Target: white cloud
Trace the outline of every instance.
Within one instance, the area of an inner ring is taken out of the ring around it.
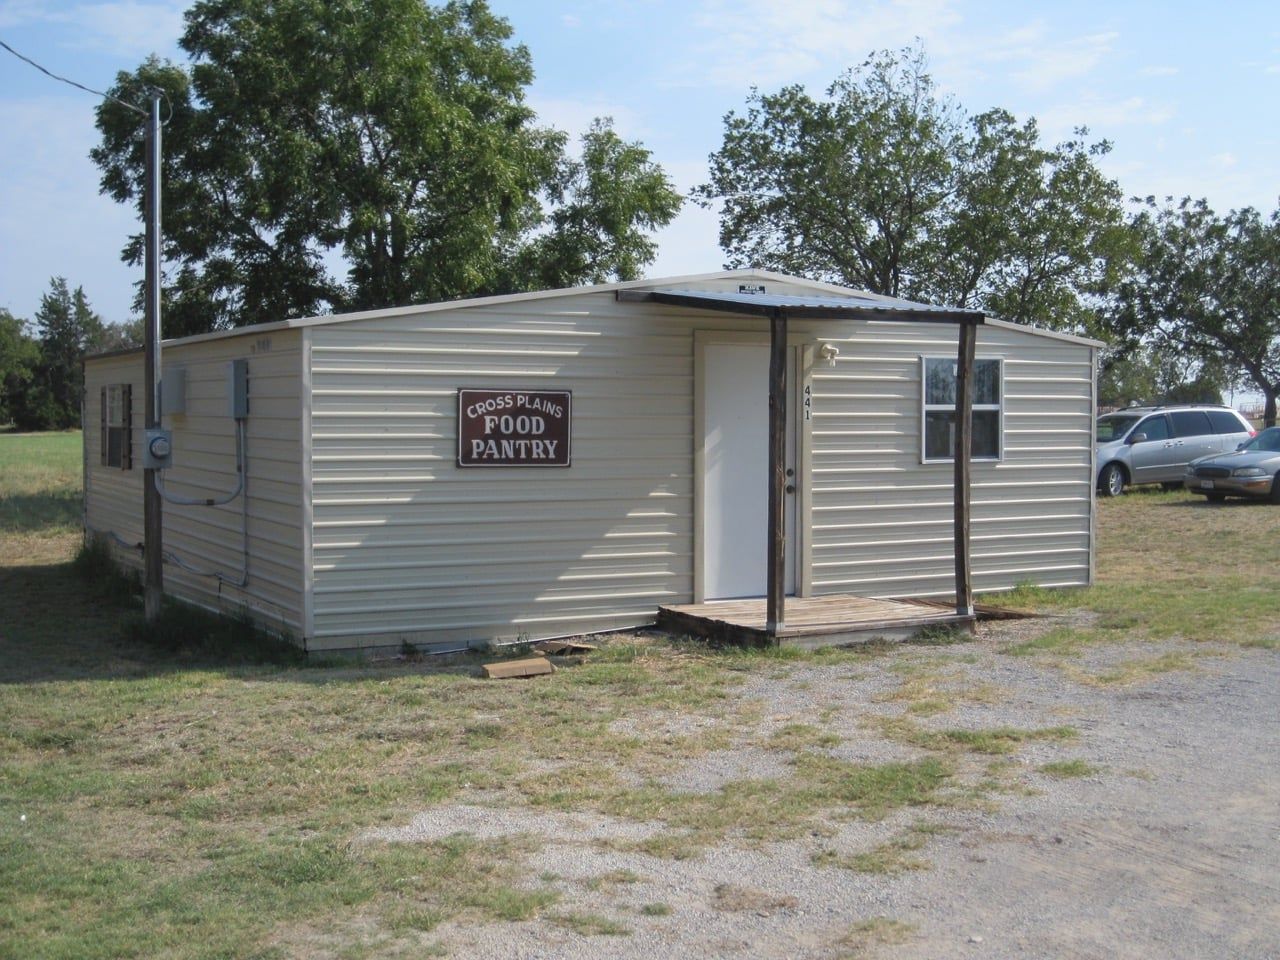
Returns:
[[[1114,33],[1100,33],[1059,41],[1018,45],[1008,50],[1008,58],[1020,61],[1025,65],[1013,73],[1013,78],[1033,90],[1043,90],[1056,86],[1064,81],[1089,75],[1111,50],[1118,35]]]
[[[1143,68],[1140,72],[1141,76],[1160,77],[1176,76],[1181,72],[1179,67],[1154,65]]]
[[[177,42],[183,30],[183,10],[187,5],[185,0],[147,3],[136,0],[77,5],[69,19],[81,30],[73,45],[91,49],[100,49],[120,56],[141,57],[153,53],[176,56]]]
[[[3,0],[0,4],[0,29],[9,29],[48,19],[47,6],[39,0]]]
[[[561,16],[561,23],[565,28],[574,29],[581,27],[582,22],[578,16],[570,14],[565,14]]]
[[[1216,154],[1210,157],[1210,161],[1215,165],[1225,169],[1229,169],[1236,166],[1238,162],[1237,157],[1229,151]]]
[[[766,88],[807,79],[814,70],[832,61],[845,65],[855,65],[876,49],[901,47],[921,37],[929,51],[942,48],[944,30],[960,21],[953,0],[795,0],[786,4],[771,0],[705,0],[692,16],[691,31],[709,39],[692,47],[692,56],[679,75],[669,79],[676,85],[711,84],[740,89],[750,82]]]
[[[1150,102],[1139,95],[1109,101],[1098,97],[1088,97],[1078,101],[1052,106],[1040,112],[1038,118],[1041,128],[1050,139],[1068,136],[1076,127],[1085,126],[1094,132],[1108,135],[1117,128],[1137,126],[1160,126],[1171,121],[1177,112],[1168,104]]]
[[[645,123],[637,112],[623,105],[596,99],[553,98],[529,96],[528,104],[537,114],[540,123],[567,132],[573,140],[588,130],[593,120],[598,117],[611,117],[614,122],[614,130],[625,139],[643,139],[648,133]]]

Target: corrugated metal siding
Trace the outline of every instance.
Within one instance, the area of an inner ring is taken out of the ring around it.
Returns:
[[[243,356],[249,359],[250,413],[247,423],[249,543],[249,581],[244,589],[189,570],[172,561],[165,562],[165,592],[213,609],[236,611],[246,607],[265,624],[300,638],[304,632],[303,605],[301,381],[301,331],[275,331],[267,338],[248,336],[166,347],[164,368],[186,367],[186,414],[164,417],[164,425],[173,431],[174,465],[163,477],[169,492],[189,497],[217,497],[235,488],[234,422],[227,414],[227,362]],[[140,353],[87,361],[86,368],[85,440],[87,455],[86,523],[92,531],[113,534],[130,543],[142,542],[142,434],[144,422],[143,358]],[[164,549],[190,566],[238,581],[242,570],[240,500],[217,507],[164,504]],[[100,465],[98,422],[101,385],[124,382],[133,384],[133,431],[134,469],[125,471]],[[140,553],[115,543],[122,560],[141,569]]]
[[[874,323],[840,331],[827,327],[822,337],[841,348],[834,368],[822,362],[813,367],[812,478],[812,581],[814,594],[849,593],[900,597],[954,594],[952,464],[921,462],[921,356],[955,356],[956,329],[944,326]],[[1084,584],[1089,581],[1093,484],[1091,461],[1093,407],[1092,348],[993,325],[978,328],[977,355],[1004,359],[1004,456],[1002,461],[972,464],[972,565],[975,590],[1002,590],[1022,582],[1050,585]]]
[[[768,335],[763,320],[616,301],[607,293],[367,319],[311,328],[314,648],[546,636],[650,623],[659,604],[692,600],[694,551],[694,330],[739,330]],[[839,364],[814,366],[812,544],[814,593],[939,596],[953,591],[951,466],[920,463],[920,354],[955,354],[955,328],[912,324],[844,324],[792,323],[793,336],[840,345]],[[974,467],[974,567],[979,590],[1022,582],[1079,583],[1089,576],[1091,359],[1089,347],[988,327],[978,337],[982,356],[1005,356],[1005,462]],[[565,470],[456,468],[456,392],[459,386],[573,390],[573,466]],[[805,291],[805,285],[771,283],[771,292]]]
[[[341,646],[545,636],[650,623],[659,604],[688,599],[692,590],[692,458],[693,358],[691,325],[682,319],[663,319],[605,294],[356,322],[312,329],[315,632],[317,645]],[[550,388],[573,391],[571,468],[459,470],[456,458],[456,392],[459,387]]]

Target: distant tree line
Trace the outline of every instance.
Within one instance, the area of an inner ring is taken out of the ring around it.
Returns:
[[[92,310],[82,287],[70,290],[64,277],[54,277],[31,323],[14,316],[6,309],[0,308],[0,426],[10,424],[23,431],[68,429],[80,425],[83,384],[83,358],[89,354],[139,345],[141,324],[121,326],[107,324]]]
[[[116,99],[140,103],[153,88],[165,93],[163,321],[169,337],[291,317],[639,277],[656,254],[652,232],[673,220],[683,201],[645,147],[619,138],[606,118],[595,121],[574,147],[564,133],[539,125],[524,96],[534,74],[528,52],[482,0],[457,0],[436,7],[418,0],[198,0],[185,15],[182,65],[150,58],[110,88]],[[1099,383],[1102,404],[1219,399],[1230,386],[1257,390],[1273,424],[1280,385],[1280,210],[1267,217],[1248,207],[1219,217],[1203,200],[1131,200],[1098,166],[1111,147],[1080,128],[1061,144],[1043,144],[1037,123],[997,108],[973,115],[937,89],[920,45],[875,54],[815,96],[800,86],[749,94],[743,111],[731,111],[695,201],[718,210],[726,267],[764,267],[890,295],[974,308],[1010,320],[1105,340]],[[0,324],[0,419],[55,425],[74,422],[76,371],[62,362],[100,337],[82,293],[56,280],[30,331],[7,313]],[[144,158],[138,116],[109,99],[98,110],[99,145],[90,154],[102,172],[102,192],[143,211]],[[127,263],[142,263],[141,232],[122,251]]]

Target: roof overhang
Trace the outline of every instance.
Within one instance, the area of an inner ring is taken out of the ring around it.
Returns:
[[[616,290],[616,300],[623,302],[644,302],[762,317],[784,315],[790,319],[850,319],[967,324],[984,324],[985,315],[979,311],[931,305],[905,300],[872,296],[843,296],[746,293],[680,289],[634,290]]]

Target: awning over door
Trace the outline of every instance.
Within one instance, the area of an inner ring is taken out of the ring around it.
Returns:
[[[977,325],[984,323],[984,314],[978,311],[932,305],[871,294],[789,294],[672,289],[651,290],[618,290],[615,297],[622,302],[642,302],[768,318],[770,323],[771,358],[769,380],[769,475],[766,635],[776,640],[784,627],[785,528],[783,506],[784,493],[786,392],[785,358],[788,319],[901,321],[956,324],[960,329],[957,357],[957,423],[954,458],[956,614],[971,618],[974,612],[970,565],[970,449],[972,402],[972,381]]]
[[[985,315],[978,311],[919,303],[907,300],[871,295],[809,295],[749,293],[673,289],[648,290],[623,290],[617,292],[617,300],[625,302],[650,302],[755,316],[770,317],[779,312],[792,319],[848,319],[973,324],[982,324]]]

